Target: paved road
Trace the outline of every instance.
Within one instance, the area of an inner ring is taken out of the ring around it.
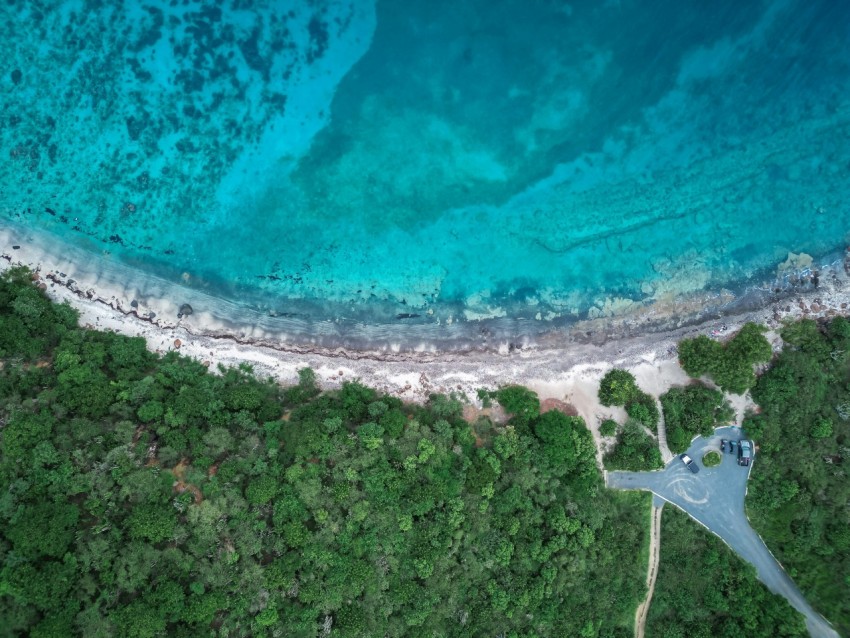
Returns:
[[[696,438],[687,452],[700,466],[699,474],[693,474],[675,457],[662,472],[609,472],[606,476],[607,487],[629,490],[634,489],[647,490],[680,508],[721,538],[740,556],[756,568],[759,579],[773,592],[786,598],[792,606],[804,615],[810,635],[815,638],[838,638],[838,634],[825,619],[813,610],[791,579],[774,558],[756,532],[751,528],[745,513],[744,504],[749,468],[738,466],[735,457],[726,453],[720,466],[706,469],[701,462],[703,454],[710,450],[719,450],[720,438],[737,440],[742,436],[739,427],[719,428],[712,438]]]

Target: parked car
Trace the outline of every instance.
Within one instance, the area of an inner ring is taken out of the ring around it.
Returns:
[[[727,441],[726,439],[721,439],[721,443],[720,448],[721,446],[721,452],[725,452],[726,451]]]
[[[738,441],[738,464],[744,466],[749,466],[753,457],[753,446],[751,441],[745,440]]]
[[[735,454],[736,452],[736,441],[730,439],[729,444],[729,453],[731,454]]]
[[[682,453],[679,457],[690,471],[695,474],[699,472],[699,468],[695,461],[690,457],[686,454]]]

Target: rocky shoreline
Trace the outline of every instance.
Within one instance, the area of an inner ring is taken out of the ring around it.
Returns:
[[[23,264],[33,270],[41,288],[56,301],[67,302],[79,311],[81,325],[144,338],[150,349],[160,353],[176,351],[199,360],[212,369],[249,364],[257,374],[285,384],[296,383],[299,368],[312,367],[323,389],[336,389],[345,381],[357,380],[409,402],[425,402],[432,393],[455,393],[474,412],[483,407],[476,393],[481,388],[491,389],[508,384],[522,384],[584,419],[596,440],[598,463],[606,444],[597,429],[604,418],[626,419],[623,408],[607,408],[598,403],[598,382],[610,367],[628,368],[646,391],[658,396],[672,386],[690,382],[676,360],[679,340],[701,334],[724,340],[749,320],[767,325],[774,349],[782,347],[777,330],[785,320],[803,317],[823,319],[850,312],[850,255],[816,271],[790,289],[758,289],[746,296],[718,293],[660,302],[620,317],[590,319],[538,335],[534,342],[519,339],[487,342],[465,349],[441,350],[425,342],[407,349],[390,345],[368,350],[316,342],[294,342],[261,326],[231,323],[220,318],[234,306],[187,289],[174,302],[176,288],[151,279],[143,296],[126,269],[122,267],[85,270],[65,254],[23,248],[14,249],[0,240],[0,270]],[[740,420],[750,403],[747,395],[730,397]],[[206,309],[207,304],[219,303],[216,314]],[[811,281],[817,271],[817,288]]]
[[[676,342],[685,336],[716,330],[715,325],[728,325],[730,330],[747,321],[758,321],[774,327],[785,317],[827,317],[847,312],[850,252],[827,267],[809,267],[802,275],[793,270],[790,285],[786,274],[784,288],[763,286],[738,297],[727,291],[686,296],[637,307],[624,315],[580,320],[529,335],[504,336],[487,321],[468,322],[467,329],[475,338],[443,349],[406,327],[393,326],[378,333],[383,340],[379,347],[354,347],[346,343],[333,343],[335,322],[315,321],[316,335],[313,339],[295,338],[257,313],[251,315],[233,303],[150,277],[141,286],[139,272],[91,254],[87,262],[76,249],[53,250],[43,239],[22,236],[10,230],[0,230],[0,268],[23,265],[33,269],[47,293],[80,309],[84,323],[145,336],[155,349],[172,349],[177,338],[186,352],[191,342],[205,343],[213,353],[218,348],[255,348],[280,362],[294,360],[311,361],[313,366],[336,362],[363,368],[371,362],[404,366],[465,366],[492,363],[505,370],[497,376],[480,374],[482,385],[529,381],[533,373],[544,379],[573,366],[598,361],[643,361],[651,351],[657,359],[671,356]],[[285,378],[294,378],[294,369],[287,364]],[[405,346],[392,342],[403,337],[410,340]],[[239,324],[227,314],[249,320]],[[364,368],[359,375],[367,381],[369,375]],[[169,335],[169,343],[155,335]],[[327,382],[338,381],[338,374]]]

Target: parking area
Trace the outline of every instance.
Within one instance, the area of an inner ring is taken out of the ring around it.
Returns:
[[[810,634],[815,637],[835,637],[839,636],[824,619],[814,611],[750,525],[745,513],[744,502],[749,474],[753,466],[738,466],[736,454],[723,453],[719,467],[707,468],[702,463],[703,454],[711,450],[720,451],[720,439],[737,440],[742,438],[740,427],[719,428],[712,437],[695,439],[686,453],[699,465],[700,472],[693,474],[678,457],[674,457],[661,472],[626,472],[618,471],[606,473],[606,485],[612,489],[647,490],[684,511],[722,539],[740,556],[755,567],[759,577],[770,590],[785,597],[794,608],[804,614]],[[758,463],[757,455],[752,464]]]

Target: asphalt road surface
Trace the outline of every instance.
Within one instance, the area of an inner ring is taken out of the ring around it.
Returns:
[[[735,426],[716,430],[715,435],[709,438],[697,437],[686,452],[700,467],[699,473],[693,474],[677,456],[661,472],[609,472],[606,476],[606,485],[612,489],[647,490],[680,508],[721,538],[740,556],[756,568],[759,579],[773,592],[786,598],[792,606],[804,615],[810,635],[814,638],[838,638],[838,634],[822,616],[813,610],[799,590],[750,525],[745,513],[744,500],[750,468],[737,465],[737,457],[727,452],[722,455],[722,463],[713,469],[702,466],[702,456],[709,450],[719,450],[721,438],[736,440],[741,439],[741,430]]]

